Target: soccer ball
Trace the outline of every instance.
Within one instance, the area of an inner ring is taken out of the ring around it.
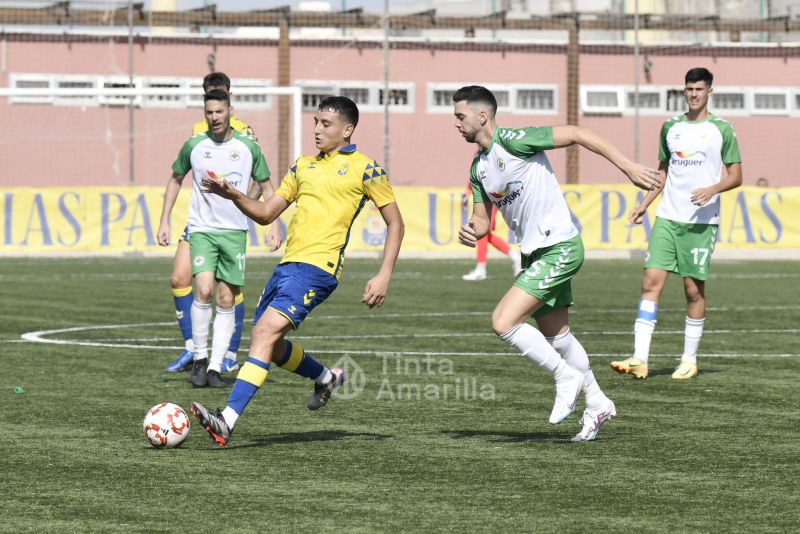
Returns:
[[[143,426],[145,436],[151,445],[156,448],[167,449],[179,447],[186,439],[190,430],[190,421],[185,411],[178,405],[171,403],[161,403],[152,407],[147,413],[144,419]]]

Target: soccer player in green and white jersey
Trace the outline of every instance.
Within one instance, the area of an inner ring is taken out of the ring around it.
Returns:
[[[742,182],[741,160],[736,136],[730,123],[710,113],[707,108],[712,89],[713,74],[704,68],[694,68],[686,72],[684,94],[688,107],[685,114],[666,120],[661,129],[659,154],[660,170],[666,177],[664,185],[648,194],[640,205],[629,213],[630,222],[640,224],[648,207],[663,190],[663,194],[650,235],[640,302],[634,328],[634,355],[624,360],[612,362],[611,366],[615,371],[642,379],[647,378],[650,346],[656,322],[659,298],[670,272],[676,273],[683,278],[687,310],[685,322],[684,352],[672,378],[678,380],[692,379],[698,374],[697,353],[703,330],[706,310],[705,283],[709,274],[711,257],[717,236],[720,208],[720,193],[740,186]],[[723,164],[727,175],[722,177]]]
[[[552,168],[544,151],[578,144],[606,158],[624,172],[635,185],[650,190],[660,185],[658,171],[632,163],[606,140],[586,129],[574,126],[501,128],[495,123],[496,101],[492,92],[481,86],[467,86],[456,91],[453,97],[456,127],[467,142],[478,144],[481,149],[471,165],[474,205],[470,221],[459,229],[459,242],[472,248],[489,231],[492,203],[496,206],[516,236],[521,248],[523,272],[497,305],[492,316],[492,328],[502,341],[517,349],[526,358],[553,374],[556,386],[556,397],[548,422],[558,424],[574,411],[578,394],[584,393],[586,405],[582,420],[583,427],[572,441],[593,440],[603,423],[617,414],[615,405],[601,390],[592,373],[586,351],[569,330],[568,307],[572,305],[571,281],[583,263],[584,251],[579,231],[574,225]],[[524,321],[530,316],[534,317],[539,330]]]
[[[239,190],[256,198],[262,193],[267,197],[274,191],[269,181],[270,171],[258,144],[251,138],[231,128],[230,97],[226,91],[214,90],[205,93],[205,114],[209,124],[208,131],[193,136],[185,142],[172,168],[173,173],[167,184],[158,235],[158,243],[165,246],[169,243],[170,225],[169,218],[184,177],[192,170],[193,187],[188,220],[190,254],[195,285],[195,297],[191,309],[192,337],[195,348],[191,379],[193,386],[225,387],[219,373],[235,328],[234,303],[245,281],[245,271],[247,219],[232,202],[207,192],[201,185],[202,179],[208,176],[225,180]],[[210,301],[216,285],[216,313],[210,363],[208,359],[208,339],[212,313]],[[251,188],[251,178],[262,187]]]

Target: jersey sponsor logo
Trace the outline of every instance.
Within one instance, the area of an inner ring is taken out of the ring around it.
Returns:
[[[685,166],[683,167],[696,166],[701,166],[705,163],[707,156],[705,152],[699,151],[688,153],[690,152],[675,151],[673,156],[670,161],[670,165]]]
[[[496,207],[500,208],[510,204],[520,197],[524,188],[524,186],[521,181],[517,180],[507,183],[505,188],[498,192],[488,192],[491,197],[498,200],[493,201]]]
[[[241,173],[235,171],[230,173],[224,174],[217,174],[213,171],[207,171],[209,176],[214,179],[219,180],[223,180],[230,183],[237,188],[243,177]]]

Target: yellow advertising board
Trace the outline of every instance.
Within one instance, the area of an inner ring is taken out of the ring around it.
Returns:
[[[168,252],[156,242],[163,192],[161,187],[85,187],[81,188],[0,188],[0,254],[95,253]],[[800,187],[774,189],[754,187],[744,187],[723,194],[718,249],[800,249]],[[588,250],[645,249],[656,206],[651,207],[642,226],[627,223],[627,214],[645,194],[631,186],[620,185],[598,186],[562,186],[563,193]],[[458,228],[469,218],[469,211],[461,206],[462,188],[395,187],[395,192],[407,228],[402,250],[408,253],[464,252],[457,241]],[[376,251],[382,249],[385,227],[377,209],[369,202],[354,224],[347,248],[349,252]],[[172,243],[176,242],[185,225],[191,191],[184,187],[173,210]],[[266,228],[251,224],[249,252],[266,252]],[[497,229],[501,236],[514,240],[503,221],[499,219]],[[282,217],[282,224],[288,224],[292,215],[291,207]],[[324,224],[324,214],[320,214],[320,224]]]

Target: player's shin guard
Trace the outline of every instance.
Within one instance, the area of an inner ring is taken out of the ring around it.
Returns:
[[[583,392],[586,399],[587,407],[592,408],[598,406],[602,406],[609,401],[598,385],[590,366],[589,358],[582,344],[572,335],[570,330],[558,336],[546,338],[566,362],[569,365],[584,374]]]
[[[328,370],[325,366],[306,353],[299,342],[286,340],[287,346],[285,354],[280,357],[273,360],[276,364],[283,368],[306,378],[316,379],[323,375]]]
[[[201,303],[194,301],[191,308],[192,332],[192,337],[195,348],[195,360],[207,358],[208,354],[208,342],[209,328],[212,316],[211,303]]]
[[[228,350],[230,352],[235,353],[239,350],[243,329],[243,325],[245,314],[244,295],[240,292],[235,298],[234,305],[235,303],[235,326]]]
[[[635,340],[634,353],[634,357],[647,364],[648,362],[652,337],[657,321],[658,306],[655,302],[646,300],[641,300],[639,306],[637,316],[634,327],[634,336]]]
[[[191,286],[183,288],[173,288],[172,290],[175,306],[176,316],[181,333],[185,343],[192,339],[192,332],[191,309],[194,300]]]
[[[684,352],[681,358],[681,360],[691,364],[696,365],[697,361],[697,354],[700,342],[703,332],[705,318],[693,319],[687,316],[685,320],[685,335]]]
[[[548,342],[540,331],[531,325],[526,323],[517,325],[507,332],[499,336],[501,340],[507,343],[516,349],[526,358],[537,365],[554,373],[558,365],[562,360],[560,356]]]
[[[235,313],[234,308],[223,308],[217,307],[213,325],[213,333],[211,358],[209,364],[209,369],[217,372],[221,372],[222,363],[230,343],[231,337],[234,331],[235,321]]]
[[[229,397],[227,405],[222,414],[228,427],[232,429],[239,415],[241,415],[249,403],[267,378],[269,371],[270,365],[250,356],[246,360],[238,374]]]

